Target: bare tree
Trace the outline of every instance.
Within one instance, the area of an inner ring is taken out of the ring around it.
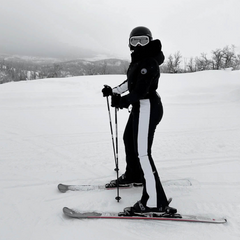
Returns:
[[[172,55],[169,55],[167,62],[166,61],[167,71],[170,73],[176,73],[180,71],[180,65],[182,56],[181,56],[180,52],[175,53],[172,57]]]
[[[223,68],[227,68],[232,67],[236,64],[233,64],[236,62],[237,58],[237,56],[235,54],[235,47],[233,44],[231,48],[230,49],[227,45],[223,50],[223,60],[224,58]]]
[[[194,59],[193,60],[192,56],[187,64],[187,71],[190,72],[195,72],[196,71]]]
[[[213,64],[212,60],[211,60],[207,58],[207,54],[203,53],[202,53],[200,58],[197,57],[195,60],[196,66],[196,70],[199,71],[208,70],[212,69],[213,65]]]
[[[169,55],[166,65],[167,65],[167,69],[169,73],[174,73],[174,65],[173,56],[171,55]]]
[[[216,51],[212,51],[213,57],[212,55],[213,63],[213,69],[217,69],[217,70],[222,68],[224,59],[224,54],[223,50],[219,49],[214,50]]]
[[[240,55],[239,53],[236,57],[236,60],[234,66],[235,71],[236,70],[240,70]]]
[[[180,67],[181,61],[182,56],[179,51],[175,53],[174,56],[174,63],[175,71],[179,72],[180,71]]]

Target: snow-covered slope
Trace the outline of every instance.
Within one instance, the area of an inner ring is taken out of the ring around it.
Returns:
[[[211,71],[188,74],[162,75],[159,90],[164,106],[164,117],[157,130],[153,150],[153,155],[168,197],[173,197],[172,206],[177,208],[180,213],[191,214],[200,214],[212,216],[225,216],[229,223],[222,225],[196,224],[168,222],[101,220],[72,220],[63,216],[62,211],[63,206],[74,207],[85,210],[120,211],[125,207],[134,204],[141,197],[141,189],[122,190],[119,195],[123,198],[118,204],[115,199],[117,193],[113,190],[109,191],[68,192],[64,194],[57,192],[57,184],[61,182],[72,184],[103,184],[115,178],[114,165],[106,102],[101,93],[103,84],[114,86],[125,80],[125,76],[118,75],[96,76],[89,76],[60,79],[50,79],[4,84],[0,86],[0,184],[1,188],[0,201],[0,240],[53,240],[80,239],[89,240],[124,239],[139,240],[144,239],[193,240],[221,240],[225,239],[234,240],[240,239],[240,101],[240,71]],[[129,112],[126,109],[118,112],[120,141],[119,146],[120,173],[124,172],[125,165],[123,144],[121,138]]]

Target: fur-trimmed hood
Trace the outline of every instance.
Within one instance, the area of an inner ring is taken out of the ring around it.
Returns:
[[[161,43],[159,39],[157,39],[152,41],[151,41],[145,46],[136,47],[134,51],[133,51],[131,55],[132,59],[132,62],[137,62],[144,59],[145,58],[151,57],[155,59],[158,63],[160,65],[163,63],[165,58],[163,53],[162,51],[162,47]]]

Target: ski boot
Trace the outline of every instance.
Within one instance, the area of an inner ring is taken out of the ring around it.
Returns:
[[[123,174],[117,179],[113,180],[109,183],[108,183],[104,186],[107,188],[116,188],[118,183],[118,186],[121,188],[126,188],[134,186],[135,187],[139,187],[143,186],[143,185],[142,181],[133,181],[126,178],[125,174]]]
[[[123,212],[119,213],[119,216],[136,216],[155,217],[166,217],[173,216],[177,213],[177,209],[167,206],[159,208],[152,208],[145,206],[140,202],[142,201],[138,201],[134,206],[124,208]],[[172,200],[170,197],[169,202],[169,204]]]

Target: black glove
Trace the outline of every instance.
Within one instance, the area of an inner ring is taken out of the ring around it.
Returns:
[[[112,96],[111,101],[111,106],[114,107],[119,108],[120,106],[121,96],[118,94],[114,93]]]
[[[106,85],[105,84],[103,90],[102,88],[103,97],[105,97],[109,96],[113,94],[112,92],[112,88],[110,86]]]

